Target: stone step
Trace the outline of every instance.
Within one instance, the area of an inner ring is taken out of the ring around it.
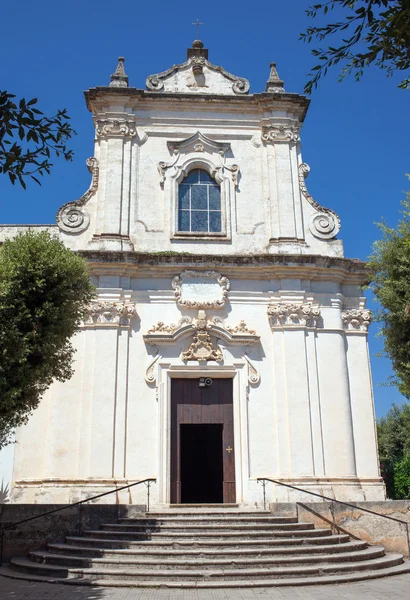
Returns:
[[[362,550],[368,547],[367,542],[357,540],[348,542],[324,545],[308,545],[308,544],[289,546],[251,548],[247,546],[240,548],[234,548],[228,547],[223,549],[223,553],[220,552],[220,548],[214,549],[178,549],[171,547],[152,549],[151,545],[138,550],[140,543],[133,548],[111,548],[91,547],[58,543],[50,543],[46,546],[50,552],[55,554],[74,555],[89,557],[125,557],[129,556],[155,558],[160,561],[172,560],[176,557],[183,557],[220,558],[221,556],[234,558],[283,556],[303,554],[310,555],[331,554]]]
[[[39,564],[23,558],[15,558],[11,560],[12,567],[20,572],[44,575],[54,577],[65,577],[77,579],[85,577],[90,581],[105,579],[112,581],[118,580],[123,581],[128,580],[129,585],[135,581],[150,581],[162,585],[162,581],[176,581],[181,580],[185,583],[209,580],[225,581],[236,580],[240,585],[242,581],[259,579],[264,580],[280,579],[298,577],[319,579],[324,575],[328,575],[360,571],[365,570],[372,571],[396,566],[403,563],[403,557],[399,554],[387,554],[382,557],[363,561],[339,562],[328,564],[321,563],[316,565],[290,566],[282,566],[278,568],[258,568],[203,570],[166,570],[161,568],[157,570],[144,569],[132,570],[128,568],[119,569],[97,568],[82,569],[74,568],[64,568],[53,565]]]
[[[171,540],[176,541],[190,538],[194,535],[196,540],[201,539],[212,539],[216,540],[221,539],[232,540],[240,538],[245,539],[263,539],[268,540],[278,537],[311,537],[330,536],[332,533],[330,529],[311,529],[291,530],[288,531],[280,530],[271,531],[267,532],[263,530],[259,531],[252,530],[222,531],[218,533],[218,530],[195,532],[173,532],[169,530],[165,531],[140,532],[114,529],[116,530],[85,530],[84,535],[100,538],[111,539],[115,538],[133,540]]]
[[[129,569],[137,570],[144,569],[153,569],[156,573],[158,569],[171,571],[179,569],[190,570],[227,569],[244,569],[257,567],[264,568],[268,567],[297,565],[297,566],[328,563],[357,562],[379,558],[385,555],[384,547],[369,547],[362,550],[348,552],[341,554],[323,554],[310,556],[302,554],[298,556],[288,556],[262,557],[252,558],[248,556],[224,558],[209,557],[187,558],[170,558],[159,563],[157,558],[128,556],[93,558],[51,553],[46,551],[36,551],[30,552],[29,557],[33,562],[73,568],[77,567],[84,568],[104,568],[120,570]]]
[[[101,529],[105,531],[110,531],[149,532],[190,532],[194,534],[198,533],[213,532],[217,533],[222,532],[258,532],[262,531],[267,533],[273,531],[285,531],[308,530],[315,529],[312,523],[297,523],[252,524],[240,523],[236,524],[184,524],[182,525],[178,524],[148,525],[133,523],[112,523],[105,523],[101,525]]]
[[[298,577],[275,579],[255,579],[238,581],[234,579],[227,581],[161,581],[161,588],[178,589],[205,589],[262,588],[296,586],[326,585],[332,585],[353,582],[365,581],[385,577],[395,576],[410,573],[410,563],[408,562],[395,566],[376,570],[361,570],[357,572],[332,575],[322,575],[318,578],[312,577]],[[26,574],[3,566],[0,570],[1,576],[29,581],[63,583],[67,585],[84,586],[121,588],[125,587],[140,588],[158,588],[158,582],[147,579],[143,581],[98,579],[89,580],[85,578],[78,579],[74,578],[68,579],[59,577],[54,574],[49,576],[36,575],[32,573]]]
[[[227,517],[232,518],[267,516],[272,516],[272,513],[268,510],[247,511],[227,509],[223,510],[215,508],[216,509],[208,509],[204,510],[196,509],[186,509],[182,510],[172,509],[165,511],[151,511],[145,515],[149,518],[162,518],[166,519],[171,518],[185,517],[189,518],[204,517],[219,517],[223,518]],[[277,515],[276,516],[281,517],[281,515]]]
[[[169,516],[156,518],[135,517],[119,518],[117,524],[123,524],[152,525],[168,525],[201,524],[208,526],[208,524],[235,524],[239,523],[272,524],[285,524],[298,522],[296,517],[283,517],[263,516],[241,517],[220,517],[206,516],[202,517],[178,516]]]
[[[306,545],[333,545],[342,544],[348,542],[350,538],[347,534],[311,536],[309,531],[309,537],[302,536],[284,537],[272,537],[268,540],[259,539],[245,540],[240,539],[228,540],[203,539],[199,540],[193,539],[180,540],[171,539],[167,540],[155,539],[155,541],[145,540],[133,540],[113,538],[112,536],[107,538],[100,537],[92,537],[66,536],[66,544],[80,545],[84,547],[115,548],[128,548],[139,547],[149,549],[196,548],[194,549],[206,548],[219,549],[225,551],[226,548],[264,548],[268,549],[273,547],[292,546],[303,544]]]

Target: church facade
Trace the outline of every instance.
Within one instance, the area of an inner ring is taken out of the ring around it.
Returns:
[[[86,162],[91,174],[90,188],[77,200],[66,203],[58,212],[56,225],[49,227],[68,247],[86,257],[96,295],[75,338],[75,373],[70,381],[53,384],[26,426],[17,431],[12,493],[12,502],[70,502],[150,477],[157,479],[151,490],[153,505],[221,503],[261,507],[263,493],[257,478],[268,477],[344,500],[382,500],[386,494],[379,470],[367,333],[371,318],[360,289],[367,277],[362,262],[344,258],[338,215],[312,198],[305,183],[309,168],[302,160],[300,134],[310,100],[286,91],[273,63],[264,93],[249,93],[249,82],[211,63],[202,42],[195,41],[184,62],[147,78],[145,90],[130,87],[121,58],[109,86],[89,89],[84,95],[95,124],[95,155]],[[268,502],[309,499],[305,496],[271,483],[267,488]],[[143,485],[104,500],[140,504],[146,503]],[[14,235],[17,227],[0,227],[1,238]]]

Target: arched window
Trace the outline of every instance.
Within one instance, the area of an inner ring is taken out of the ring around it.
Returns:
[[[200,169],[193,169],[188,174],[183,181],[179,184],[178,199],[178,231],[183,232],[214,233],[218,233],[222,231],[221,209],[221,196],[220,187],[207,171]]]

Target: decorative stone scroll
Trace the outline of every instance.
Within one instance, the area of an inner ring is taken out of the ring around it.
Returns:
[[[224,306],[227,298],[230,287],[229,279],[214,271],[203,271],[185,270],[172,279],[172,286],[175,291],[175,298],[178,306],[185,308],[220,308]]]
[[[84,206],[96,192],[98,187],[99,171],[98,161],[95,157],[91,157],[86,160],[87,169],[91,172],[92,176],[90,187],[78,200],[66,203],[57,211],[56,221],[59,228],[66,233],[79,233],[87,229],[90,221],[90,217]]]
[[[310,219],[309,227],[311,234],[320,239],[331,239],[335,237],[340,230],[341,224],[339,216],[332,210],[322,206],[310,195],[305,184],[305,180],[309,173],[310,168],[306,163],[302,163],[299,167],[299,183],[300,189],[303,195],[310,204],[317,212]]]
[[[136,121],[124,119],[100,119],[96,121],[96,135],[98,139],[102,138],[115,137],[135,137],[137,134],[137,130],[135,122]]]
[[[129,327],[132,319],[136,313],[135,305],[131,303],[123,301],[122,302],[109,300],[93,302],[86,311],[83,326],[86,327],[104,327],[108,326]]]
[[[238,165],[236,164],[229,166],[226,163],[225,153],[222,150],[219,154],[221,162],[222,168],[227,170],[231,173],[232,181],[236,188],[238,187],[238,180],[240,173],[240,169]]]
[[[284,142],[299,143],[300,141],[300,125],[292,125],[270,124],[262,128],[262,133],[261,137],[263,142],[266,143]]]
[[[166,176],[166,171],[171,168],[175,166],[178,161],[179,157],[179,150],[175,150],[174,153],[176,157],[174,161],[170,162],[160,161],[157,166],[159,175],[160,175],[160,185],[163,186],[165,182]]]
[[[153,357],[154,357],[149,364],[146,370],[145,377],[145,381],[150,384],[155,384],[156,382],[156,365],[161,356],[159,352],[159,348],[158,346],[154,346],[152,347]]]
[[[342,319],[344,326],[347,331],[360,331],[367,332],[369,326],[372,320],[372,315],[370,310],[364,309],[352,309],[342,312]]]
[[[247,354],[247,350],[245,348],[244,357],[248,366],[248,380],[250,384],[254,385],[258,384],[260,380],[260,376],[257,370],[249,358]]]
[[[318,306],[315,306],[310,303],[304,303],[300,304],[292,303],[280,303],[276,304],[272,304],[268,306],[268,314],[271,328],[296,327],[316,327],[318,319],[320,318],[320,310]]]

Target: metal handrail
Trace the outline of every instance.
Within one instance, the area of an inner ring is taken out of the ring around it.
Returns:
[[[266,478],[257,478],[257,482],[261,481],[263,486],[264,510],[266,510],[266,482],[268,481],[283,486],[324,499],[332,503],[332,507],[330,508],[332,515],[333,532],[337,526],[335,523],[334,508],[334,504],[337,503],[377,516],[400,523],[406,526],[407,542],[410,556],[410,541],[409,522],[376,512],[366,508],[363,508],[357,505],[343,501],[328,497],[324,495],[291,485],[280,481],[264,477]],[[296,506],[303,504],[297,501]]]
[[[51,510],[7,525],[2,525],[0,529],[0,565],[1,567],[3,556],[4,536],[4,532],[9,529],[13,529],[17,526],[24,523],[38,519],[43,517],[72,507],[81,505],[87,502],[124,490],[143,483],[147,486],[147,512],[149,512],[150,506],[150,489],[151,483],[158,481],[154,478],[148,478],[122,487],[113,489],[109,491],[95,496],[89,497],[83,500],[65,505],[56,509]]]

